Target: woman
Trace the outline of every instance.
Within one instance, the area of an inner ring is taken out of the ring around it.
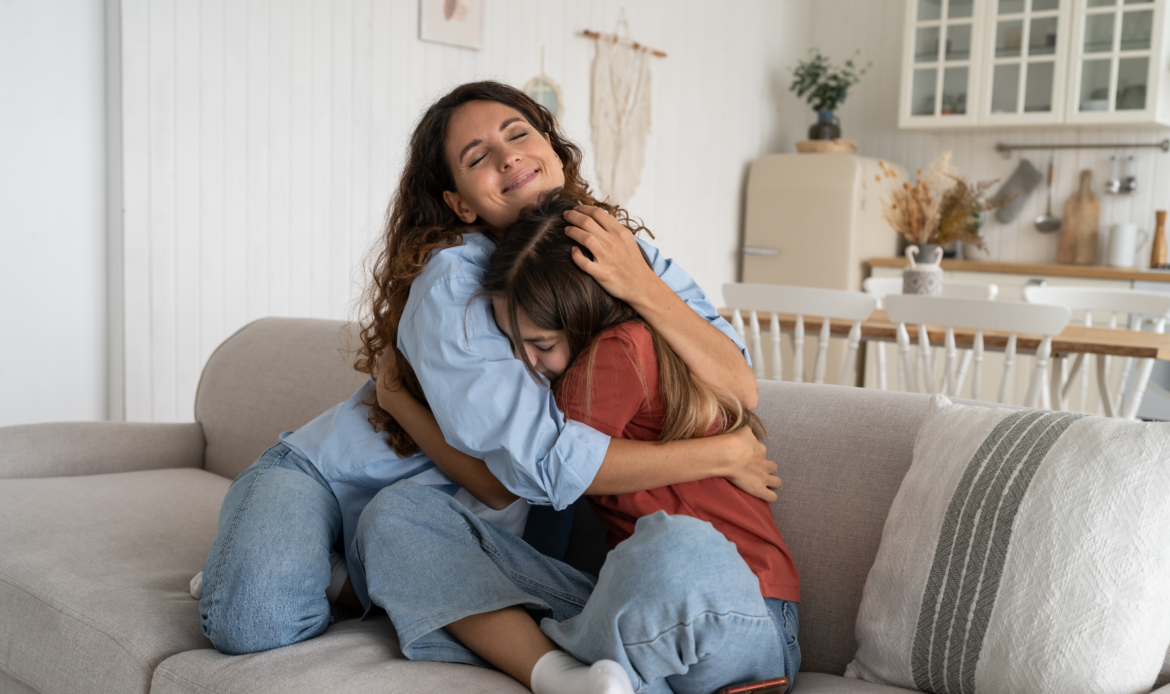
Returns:
[[[539,553],[509,533],[474,516],[448,496],[407,481],[383,490],[363,513],[357,546],[372,567],[370,591],[393,618],[404,654],[413,659],[476,662],[435,631],[443,629],[476,654],[537,692],[576,692],[641,691],[712,691],[724,685],[797,674],[800,657],[797,643],[799,578],[767,503],[716,477],[634,493],[588,497],[610,531],[611,556],[597,580]],[[575,207],[572,201],[551,196],[513,225],[495,253],[483,285],[493,304],[495,320],[511,337],[515,352],[535,381],[550,383],[565,414],[616,438],[667,441],[690,439],[748,426],[762,434],[758,419],[733,394],[695,378],[674,350],[625,303],[612,297],[573,263],[587,267],[592,255],[565,234],[564,212]],[[475,464],[437,439],[437,424],[386,374],[379,398],[419,436],[424,449],[442,467]],[[625,689],[610,668],[586,668],[556,646],[585,662],[603,664],[610,660],[626,671]],[[538,629],[528,610],[549,614]]]
[[[560,135],[550,115],[520,91],[488,81],[460,86],[430,107],[413,134],[399,189],[393,200],[365,302],[359,369],[374,375],[380,366],[395,362],[409,392],[427,400],[453,446],[482,460],[506,489],[533,502],[565,508],[583,493],[620,493],[720,475],[767,501],[774,498],[775,468],[749,431],[663,445],[611,439],[584,425],[564,422],[549,391],[527,378],[487,312],[486,299],[473,300],[496,238],[544,191],[561,187],[592,201],[579,173],[580,151]],[[221,510],[219,529],[205,565],[200,609],[203,631],[220,651],[233,654],[268,650],[321,634],[332,619],[325,591],[331,580],[329,553],[340,543],[355,594],[367,611],[371,604],[353,538],[363,509],[380,490],[405,478],[455,494],[477,513],[516,532],[523,528],[527,505],[518,502],[496,511],[458,489],[470,480],[444,476],[379,405],[373,379],[347,400],[280,440],[232,483]],[[629,258],[615,251],[599,270],[603,286],[617,297],[653,297],[654,306],[630,302],[666,338],[697,375],[754,403],[756,384],[742,356],[743,346],[689,277],[647,245],[654,273],[629,274]]]

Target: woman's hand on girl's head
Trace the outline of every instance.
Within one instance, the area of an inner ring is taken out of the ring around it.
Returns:
[[[564,213],[564,217],[572,226],[566,228],[566,233],[574,240],[589,250],[594,259],[589,258],[577,248],[573,248],[572,255],[577,265],[597,281],[606,292],[615,297],[632,304],[640,297],[645,295],[650,287],[661,281],[647,262],[636,239],[630,231],[607,212],[597,207],[583,205]]]
[[[781,479],[775,475],[778,469],[775,463],[767,459],[766,447],[759,441],[747,426],[733,432],[716,437],[725,440],[728,457],[728,469],[722,476],[745,492],[771,503],[777,499],[777,495],[772,490],[781,487]]]

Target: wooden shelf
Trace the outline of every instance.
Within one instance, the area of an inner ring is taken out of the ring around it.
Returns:
[[[1170,283],[1170,271],[1144,270],[1133,268],[1119,268],[1103,266],[1090,266],[1035,263],[1020,263],[945,259],[941,263],[942,270],[1063,277],[1160,282]],[[868,261],[871,267],[904,267],[908,264],[905,258],[872,258]]]

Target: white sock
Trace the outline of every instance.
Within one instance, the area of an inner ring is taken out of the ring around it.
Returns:
[[[203,579],[203,572],[201,571],[192,578],[189,584],[189,590],[192,597],[198,601],[201,597],[201,590]]]
[[[532,690],[534,694],[634,694],[633,687],[624,669],[613,660],[601,660],[590,666],[583,663],[563,651],[554,650],[541,657],[535,665],[531,674]]]

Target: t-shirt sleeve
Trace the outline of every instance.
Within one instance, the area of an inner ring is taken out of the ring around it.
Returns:
[[[652,337],[644,325],[628,326],[623,325],[602,334],[589,349],[582,353],[566,373],[558,395],[557,402],[568,419],[579,421],[613,438],[623,438],[623,432],[639,411],[648,406],[648,399],[657,383],[656,361],[654,357]],[[588,367],[590,350],[594,355],[591,376]]]

